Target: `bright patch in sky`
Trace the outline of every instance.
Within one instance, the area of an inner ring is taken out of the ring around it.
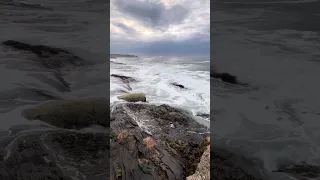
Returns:
[[[210,0],[111,0],[110,29],[111,49],[111,53],[141,53],[166,55],[166,53],[177,54],[181,54],[185,53],[190,54],[210,54]]]

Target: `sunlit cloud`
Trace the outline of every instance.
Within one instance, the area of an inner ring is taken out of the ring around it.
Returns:
[[[192,0],[117,0],[111,0],[111,15],[110,19],[111,45],[111,53],[122,52],[131,52],[138,49],[140,51],[145,46],[158,46],[156,45],[166,46],[165,42],[174,49],[174,45],[178,46],[183,45],[183,42],[192,43],[193,40],[195,44],[206,46],[208,46],[210,39],[210,0],[200,0],[196,1]],[[150,54],[157,49],[151,50],[150,48]],[[190,49],[185,48],[190,53]],[[208,49],[208,47],[203,47],[204,49]]]

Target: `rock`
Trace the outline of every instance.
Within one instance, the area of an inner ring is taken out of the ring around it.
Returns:
[[[66,81],[63,76],[59,71],[54,71],[51,73],[52,77],[53,78],[50,78],[44,75],[39,73],[29,74],[28,75],[45,83],[56,89],[61,92],[70,92],[71,90],[70,84],[67,82]]]
[[[210,178],[212,179],[219,180],[262,180],[262,176],[256,175],[260,172],[249,172],[241,167],[243,162],[244,161],[252,166],[254,164],[253,162],[238,154],[233,153],[223,148],[215,147],[211,150],[210,154],[211,166],[211,175],[214,175]],[[238,162],[238,159],[240,159],[241,163]]]
[[[310,165],[304,162],[300,164],[283,166],[274,171],[275,172],[279,172],[288,174],[299,179],[315,179],[320,177],[320,166]]]
[[[211,77],[222,80],[222,81],[227,83],[241,85],[246,86],[249,84],[238,81],[237,77],[228,73],[218,73],[214,71],[211,71],[210,73],[210,77]]]
[[[102,133],[83,133],[58,130],[59,131],[36,131],[32,133],[24,132],[22,128],[20,132],[11,131],[15,134],[11,143],[6,150],[9,151],[4,157],[0,152],[0,179],[8,180],[19,179],[59,179],[68,180],[77,179],[81,180],[88,179],[93,180],[108,179],[109,175],[109,138],[108,134]],[[19,138],[15,138],[20,135],[23,134],[23,136]]]
[[[67,66],[79,66],[83,65],[83,59],[80,58],[65,50],[59,48],[55,48],[47,46],[41,45],[32,45],[13,40],[7,40],[2,43],[3,45],[11,47],[17,49],[31,52],[35,54],[39,57],[40,57],[39,61],[40,61],[43,67],[51,69],[59,69],[63,68]]]
[[[146,102],[146,97],[144,93],[128,93],[120,96],[118,96],[118,99],[120,99],[130,102],[137,102],[141,101],[142,102]]]
[[[182,85],[177,83],[171,83],[172,85],[183,89],[187,89],[188,88],[184,88],[186,87]]]
[[[54,101],[32,108],[24,110],[22,114],[26,119],[31,120],[40,120],[50,124],[57,127],[72,129],[78,129],[91,126],[92,125],[100,125],[105,127],[109,127],[109,101],[103,98],[99,99],[95,99],[73,100],[68,100]]]
[[[203,136],[199,134],[208,130],[195,121],[187,112],[165,105],[160,106],[147,104],[125,103],[121,103],[114,106],[111,116],[111,157],[111,174],[110,178],[115,179],[119,178],[124,179],[141,179],[145,180],[162,179],[174,179],[181,180],[194,173],[201,156],[204,151]],[[170,128],[170,123],[177,125],[175,129]],[[185,131],[186,127],[189,127],[190,131]],[[145,129],[149,127],[152,129]]]
[[[206,149],[202,156],[197,168],[196,172],[191,176],[187,177],[187,179],[185,180],[210,180],[210,144]]]
[[[134,78],[122,75],[112,74],[109,76],[113,77],[118,78],[122,80],[122,82],[127,83],[127,84],[132,82],[136,82],[136,80]]]
[[[232,84],[238,84],[238,82],[237,77],[228,73],[221,73],[211,72],[210,76],[214,78],[220,79],[225,82]]]
[[[198,113],[195,115],[203,118],[210,118],[210,114],[204,113]]]

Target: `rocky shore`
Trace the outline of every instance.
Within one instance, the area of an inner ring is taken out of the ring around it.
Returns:
[[[37,121],[42,122],[36,127],[29,125],[13,126],[6,132],[0,132],[9,134],[1,138],[0,145],[0,179],[6,180],[21,179],[84,179],[97,180],[109,178],[113,180],[124,179],[145,179],[160,179],[177,180],[210,179],[210,171],[214,175],[211,179],[224,180],[244,180],[263,179],[243,169],[235,160],[242,156],[230,152],[226,149],[214,146],[210,152],[210,145],[209,130],[195,121],[193,116],[187,111],[164,104],[160,105],[148,104],[148,98],[142,93],[125,92],[119,98],[119,102],[111,105],[109,100],[104,98],[68,99],[51,96],[40,104],[24,110],[21,115],[28,121]],[[64,79],[64,74],[73,68],[80,67],[84,64],[84,60],[66,50],[40,45],[32,45],[16,41],[9,40],[1,43],[9,48],[25,51],[36,55],[35,61],[45,69],[49,69],[55,72],[57,78],[51,84],[62,92],[67,91],[72,91]],[[122,76],[121,74],[113,74],[112,78],[119,78],[129,86],[136,81],[133,77]],[[47,96],[44,92],[33,90],[40,96]],[[185,88],[179,84],[172,84],[180,88]],[[212,77],[224,79],[221,75]],[[283,167],[280,171],[289,171]]]

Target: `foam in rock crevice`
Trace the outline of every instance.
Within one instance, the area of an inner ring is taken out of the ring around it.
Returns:
[[[146,121],[151,121],[149,120],[141,118],[143,117],[138,118],[129,108],[124,105],[123,107],[126,112],[127,115],[128,113],[128,116],[132,118],[138,125],[140,128],[140,129],[149,134],[152,135],[152,131],[151,133],[152,130],[149,128],[147,127],[149,126],[144,123]]]

